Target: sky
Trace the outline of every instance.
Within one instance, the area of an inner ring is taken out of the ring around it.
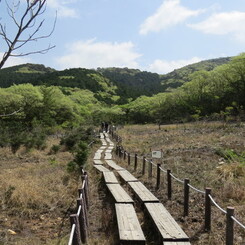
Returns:
[[[57,20],[55,29],[51,37],[31,43],[24,47],[22,52],[26,52],[45,48],[50,44],[56,47],[45,54],[27,56],[9,59],[4,67],[25,63],[37,63],[60,70],[71,68],[126,67],[164,74],[186,65],[208,59],[238,55],[245,51],[245,0],[113,0],[47,0],[47,7],[45,12],[39,20],[46,19],[39,34],[44,35],[50,32],[57,12]],[[10,36],[15,29],[11,20],[4,9],[4,0],[0,4],[0,22],[5,24]],[[0,54],[4,53],[6,47],[0,39]],[[26,1],[21,0],[22,4]]]

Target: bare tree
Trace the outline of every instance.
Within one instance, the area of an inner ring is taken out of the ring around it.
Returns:
[[[5,51],[0,62],[0,70],[10,56],[14,57],[18,57],[25,56],[38,53],[43,54],[47,52],[51,49],[55,47],[49,44],[46,48],[31,51],[27,52],[21,52],[22,47],[31,42],[50,37],[54,30],[56,21],[56,16],[54,22],[54,23],[50,32],[46,35],[40,35],[45,19],[39,21],[39,17],[44,14],[46,10],[47,0],[5,0],[6,7],[8,15],[11,21],[15,28],[14,35],[8,28],[8,27],[0,17],[0,34],[6,46]],[[3,4],[4,0],[0,0],[0,4]],[[3,13],[2,7],[1,12]]]

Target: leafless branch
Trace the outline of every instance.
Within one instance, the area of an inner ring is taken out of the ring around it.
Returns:
[[[43,54],[47,52],[55,47],[54,45],[49,45],[45,48],[36,51],[24,52],[16,53],[16,51],[21,49],[22,47],[31,42],[36,41],[50,37],[53,33],[56,25],[57,14],[56,16],[51,30],[47,35],[42,35],[38,36],[45,21],[44,19],[37,23],[39,16],[43,15],[46,9],[47,0],[25,0],[25,8],[22,7],[23,3],[19,0],[13,0],[11,5],[7,2],[10,0],[5,0],[6,4],[7,11],[10,18],[13,22],[17,28],[16,32],[13,37],[9,34],[6,25],[2,23],[2,21],[0,18],[0,35],[6,44],[7,48],[3,55],[2,60],[0,60],[0,70],[10,56],[16,57],[25,56],[38,53]]]

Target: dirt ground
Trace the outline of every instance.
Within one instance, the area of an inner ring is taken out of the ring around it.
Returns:
[[[10,150],[5,148],[0,149],[0,180],[1,184],[0,191],[0,245],[7,244],[30,245],[53,244],[57,245],[67,244],[70,230],[69,215],[74,211],[78,188],[80,183],[79,176],[69,174],[66,170],[66,164],[74,158],[70,153],[61,151],[56,154],[50,154],[50,149],[54,144],[58,144],[58,139],[50,139],[46,149],[42,151],[34,150],[26,153],[24,149],[19,150],[16,154],[12,154]],[[154,163],[162,163],[162,169],[171,169],[173,175],[182,180],[188,178],[191,185],[203,191],[207,187],[212,188],[212,195],[217,203],[224,209],[228,206],[233,206],[235,210],[235,217],[245,225],[245,124],[205,123],[198,123],[161,126],[160,131],[157,125],[143,125],[125,126],[117,132],[122,138],[122,144],[125,150],[132,154],[137,153],[140,159],[143,155],[150,159],[152,150],[163,150],[163,161],[155,159]],[[183,184],[173,179],[172,183],[173,187],[172,200],[167,200],[166,175],[161,172],[161,180],[160,189],[156,191],[156,169],[153,165],[153,178],[148,177],[147,168],[145,175],[142,175],[142,159],[138,160],[136,172],[132,163],[129,167],[127,162],[122,159],[116,158],[117,163],[126,168],[144,183],[161,201],[191,239],[191,245],[220,245],[225,244],[225,215],[213,205],[212,208],[212,230],[208,233],[203,231],[204,219],[204,198],[202,194],[190,189],[190,199],[189,216],[183,217]],[[117,236],[114,209],[101,181],[101,174],[98,174],[92,166],[93,154],[101,145],[94,145],[91,150],[90,158],[86,167],[89,177],[90,196],[89,217],[89,245],[117,245]],[[137,204],[136,211],[148,240],[147,245],[153,245],[152,232],[144,218],[144,214]],[[235,224],[235,245],[245,245],[245,231]]]

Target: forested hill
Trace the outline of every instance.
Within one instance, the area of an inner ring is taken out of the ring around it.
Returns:
[[[121,68],[98,68],[97,70],[81,68],[68,69],[61,71],[57,71],[51,68],[36,64],[26,64],[7,68],[0,70],[0,87],[4,88],[9,87],[14,84],[30,83],[34,85],[53,85],[63,87],[70,87],[90,90],[95,94],[96,98],[109,104],[124,104],[131,100],[143,95],[147,96],[151,96],[158,93],[167,91],[180,86],[189,80],[189,75],[196,71],[203,70],[209,71],[220,65],[228,63],[232,59],[228,57],[204,61],[181,68],[165,75],[143,71],[137,69]]]
[[[217,67],[227,63],[231,61],[232,57],[224,57],[226,58],[221,58],[206,60],[183,67],[179,69],[177,69],[165,75],[161,75],[161,80],[163,87],[164,91],[166,91],[166,89],[180,87],[184,83],[190,81],[190,75],[197,71],[203,70],[208,71],[210,71]]]

